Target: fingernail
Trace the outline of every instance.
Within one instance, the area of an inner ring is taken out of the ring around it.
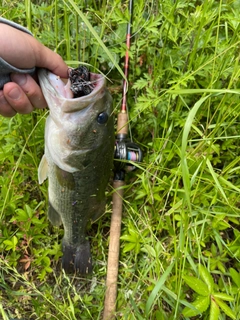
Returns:
[[[17,74],[12,74],[11,77],[12,81],[17,83],[18,85],[22,86],[26,83],[27,79],[26,75],[24,74],[19,74],[15,73]]]
[[[8,92],[8,96],[12,99],[16,100],[20,98],[21,94],[21,92],[19,88],[14,88]]]

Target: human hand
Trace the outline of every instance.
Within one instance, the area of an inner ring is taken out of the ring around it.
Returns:
[[[68,67],[60,56],[48,48],[43,45],[32,36],[8,25],[0,23],[0,56],[7,62],[17,68],[22,69],[29,69],[35,67],[40,67],[48,69],[53,73],[63,78],[68,78]],[[35,108],[43,108],[48,107],[40,87],[37,82],[37,78],[34,78],[28,74],[15,74],[11,73],[11,82],[5,84],[3,90],[0,90],[0,114],[7,117],[11,117],[18,113],[24,114],[29,113]]]

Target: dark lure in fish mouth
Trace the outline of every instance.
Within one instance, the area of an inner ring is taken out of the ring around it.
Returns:
[[[69,76],[69,77],[71,84],[70,88],[74,95],[74,98],[77,98],[86,95],[90,94],[94,88],[94,83],[91,82],[90,78],[90,74],[88,70],[85,66],[78,66],[80,67],[74,69],[70,69]]]
[[[92,261],[90,247],[86,232],[89,222],[93,222],[103,215],[105,210],[105,191],[110,177],[113,164],[114,146],[114,124],[112,112],[112,99],[107,89],[104,77],[100,74],[90,73],[84,68],[78,68],[69,70],[69,78],[67,82],[45,69],[40,69],[38,74],[42,90],[50,111],[45,128],[45,153],[39,166],[39,184],[48,178],[48,201],[49,205],[48,216],[54,226],[64,225],[64,236],[62,242],[63,255],[62,260],[62,267],[68,273],[89,274],[92,270]]]

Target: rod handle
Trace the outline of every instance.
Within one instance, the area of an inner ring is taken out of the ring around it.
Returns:
[[[118,114],[117,125],[117,136],[122,136],[127,137],[128,133],[128,116],[126,112],[121,112]]]
[[[110,232],[110,238],[109,249],[107,271],[106,288],[103,317],[103,320],[111,320],[115,319],[117,292],[118,267],[119,261],[120,239],[121,230],[122,210],[123,196],[123,192],[124,181],[118,180],[113,181],[113,186],[115,190],[113,194],[113,210],[111,219]]]

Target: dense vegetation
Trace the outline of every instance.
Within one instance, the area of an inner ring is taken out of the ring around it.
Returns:
[[[240,221],[239,217],[240,167],[240,109],[239,96],[240,0],[205,1],[191,0],[173,0],[153,1],[137,0],[134,7],[128,100],[131,131],[134,140],[140,144],[144,152],[144,160],[136,171],[127,175],[122,230],[117,311],[117,319],[212,319],[240,319]],[[47,111],[36,110],[30,115],[17,115],[11,119],[0,117],[0,288],[0,314],[3,319],[101,319],[104,300],[109,229],[111,213],[111,185],[108,191],[108,204],[105,216],[89,229],[94,263],[94,273],[86,278],[65,275],[60,269],[62,228],[53,228],[47,220],[47,183],[40,187],[37,182],[37,170],[44,148],[44,127]],[[125,43],[126,24],[129,18],[128,3],[117,0],[89,1],[3,1],[0,8],[1,16],[27,26],[41,42],[59,53],[72,66],[78,65],[78,60],[92,65],[91,70],[100,69],[109,79],[109,89],[113,96],[116,115],[120,106],[122,77],[116,67],[117,63],[122,68],[126,48]],[[79,15],[82,11],[92,26],[91,31]],[[100,36],[108,51],[94,35],[94,31]],[[115,63],[109,59],[109,52],[114,57]]]

